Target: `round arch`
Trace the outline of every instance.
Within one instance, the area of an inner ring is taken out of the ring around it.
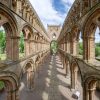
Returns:
[[[1,72],[0,75],[0,80],[4,82],[5,86],[5,90],[7,91],[7,95],[6,99],[9,100],[7,99],[12,100],[17,100],[18,96],[17,98],[18,95],[16,94],[18,94],[19,84],[18,78],[14,73],[10,72]]]
[[[78,83],[81,83],[80,85],[82,85],[82,77],[81,71],[77,62],[75,59],[73,59],[70,67],[71,75],[71,88],[73,89],[77,89],[77,87]],[[79,79],[80,82],[78,82]]]
[[[16,19],[12,13],[12,12],[9,11],[4,5],[0,4],[0,26],[3,26],[6,33],[6,53],[7,59],[14,60],[18,60],[19,56],[18,43],[19,38],[18,35],[18,30],[17,23]],[[8,50],[10,49],[8,48],[14,48],[12,49]]]
[[[95,32],[97,27],[99,27],[100,29],[100,7],[96,7],[93,12],[92,10],[91,12],[87,17],[84,22],[83,27],[83,34],[82,38],[83,36],[83,40],[84,44],[83,42],[84,51],[83,49],[84,57],[83,56],[84,60],[86,60],[93,61],[95,58]]]
[[[25,87],[29,90],[32,90],[34,86],[34,85],[35,71],[34,66],[35,68],[33,60],[31,59],[27,61],[26,61],[22,69],[21,76],[20,80],[23,81],[24,85],[28,87]]]
[[[92,75],[91,75],[85,78],[84,83],[83,96],[84,98],[82,99],[87,100],[94,100],[95,99],[96,100],[95,95],[96,88],[98,88],[98,86],[100,90],[100,75],[100,74],[95,74],[97,75],[94,74]],[[99,90],[99,94],[100,94],[100,92]],[[97,100],[98,100],[98,99],[97,98]],[[100,97],[100,96],[99,96],[99,97]]]

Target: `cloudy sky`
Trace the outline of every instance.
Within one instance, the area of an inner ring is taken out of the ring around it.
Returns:
[[[51,24],[49,25],[54,24],[61,24],[62,25],[69,9],[74,1],[75,0],[30,0],[31,3],[36,11],[45,27],[46,28],[47,28],[47,24]]]
[[[75,0],[30,0],[31,3],[39,16],[42,22],[46,29],[47,29],[47,24],[53,25],[52,24],[54,25],[55,24],[59,25],[60,23],[62,25],[65,19],[65,17],[66,17],[69,10],[74,1]],[[99,33],[99,29],[97,29],[96,32],[96,39],[95,40],[96,42],[100,41],[100,37],[98,33]]]

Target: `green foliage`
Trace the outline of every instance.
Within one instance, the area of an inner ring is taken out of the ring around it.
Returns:
[[[0,81],[0,90],[2,90],[5,86],[3,81]]]
[[[51,49],[52,53],[56,53],[58,48],[58,46],[57,42],[53,40],[51,43]]]
[[[19,49],[20,53],[24,53],[24,37],[22,31],[20,35],[21,37],[20,38],[19,45]]]
[[[96,45],[95,50],[95,55],[96,57],[100,56],[100,46]]]
[[[83,45],[81,41],[79,44],[79,54],[82,55],[83,55]]]
[[[95,55],[96,57],[100,57],[100,43],[95,43]],[[83,45],[81,41],[79,44],[79,54],[82,55],[83,55]]]
[[[5,52],[6,44],[5,32],[1,31],[0,32],[0,53],[3,54]]]

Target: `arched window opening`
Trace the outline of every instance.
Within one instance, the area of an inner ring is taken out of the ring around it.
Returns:
[[[95,58],[98,60],[100,60],[100,32],[99,27],[97,27],[95,33]]]

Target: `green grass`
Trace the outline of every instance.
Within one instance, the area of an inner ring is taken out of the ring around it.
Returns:
[[[0,54],[0,60],[5,60],[6,58],[6,54]],[[24,57],[24,53],[20,53],[19,56],[19,58],[23,58]]]
[[[6,58],[6,54],[0,54],[0,60],[5,60]]]
[[[22,58],[26,55],[24,53],[20,53],[19,56],[19,58]]]

